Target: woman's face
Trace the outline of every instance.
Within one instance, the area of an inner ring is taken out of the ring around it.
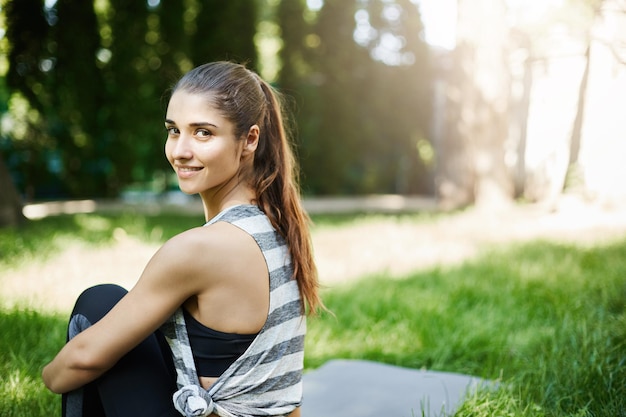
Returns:
[[[187,194],[200,194],[208,197],[230,192],[228,191],[237,185],[237,177],[242,161],[242,154],[246,141],[237,139],[234,134],[234,125],[209,104],[204,96],[177,90],[172,96],[168,106],[165,123],[168,135],[165,147],[166,156],[177,175],[180,189]]]

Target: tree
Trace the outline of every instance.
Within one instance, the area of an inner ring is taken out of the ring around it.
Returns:
[[[16,131],[11,137],[8,132],[2,132],[9,144],[4,153],[5,161],[12,156],[13,150],[19,152],[19,159],[21,178],[21,191],[28,198],[34,194],[37,182],[48,183],[53,176],[46,168],[45,157],[57,147],[56,141],[47,134],[49,127],[48,118],[49,110],[52,106],[52,78],[50,72],[53,61],[50,57],[52,46],[49,41],[50,28],[48,20],[54,17],[45,13],[43,0],[8,0],[4,7],[6,26],[7,54],[10,64],[6,76],[6,85],[9,91],[6,101],[9,110],[14,110],[14,123]],[[0,176],[7,175],[1,180],[5,184],[13,183],[6,165],[6,169],[0,170]],[[3,201],[16,201],[12,197]],[[7,188],[8,195],[14,193]]]
[[[24,217],[22,213],[22,202],[13,184],[10,174],[5,165],[3,155],[0,153],[0,189],[3,189],[0,193],[0,227],[17,226],[23,222]]]
[[[58,0],[55,6],[57,22],[51,29],[55,47],[54,51],[55,65],[51,72],[54,79],[54,94],[51,100],[53,110],[48,110],[49,117],[56,122],[52,128],[57,139],[61,157],[65,161],[63,173],[64,181],[74,196],[92,196],[107,189],[107,181],[109,172],[108,150],[102,134],[109,124],[101,112],[105,104],[104,80],[96,62],[97,53],[100,47],[100,38],[96,15],[92,3],[81,0]],[[80,33],[80,37],[77,41],[76,33]]]
[[[241,0],[228,2],[191,0],[187,2],[163,0],[157,4],[111,0],[106,2],[61,0],[45,5],[43,0],[8,0],[2,12],[6,14],[9,65],[7,84],[11,93],[8,99],[12,118],[19,129],[8,132],[8,146],[2,146],[12,162],[11,169],[19,173],[21,190],[30,198],[42,197],[48,187],[53,197],[115,196],[132,181],[145,182],[152,180],[154,172],[168,168],[162,151],[164,92],[185,71],[195,64],[216,59],[236,59],[254,66],[257,58],[253,37],[256,31],[256,8]],[[64,188],[46,185],[50,178],[58,179]]]
[[[170,88],[183,72],[191,65],[188,61],[189,49],[188,40],[185,31],[180,29],[185,25],[184,15],[186,8],[184,2],[177,0],[161,0],[156,13],[159,22],[158,29],[159,36],[156,48],[160,62],[160,66],[157,71],[157,75],[156,80],[159,86],[158,91],[165,91]]]
[[[9,147],[2,145],[9,158],[11,171],[19,173],[20,191],[30,198],[41,198],[48,178],[64,180],[61,185],[49,186],[49,196],[117,196],[129,183],[151,181],[157,171],[168,170],[162,154],[164,92],[182,72],[210,60],[226,59],[244,62],[256,70],[257,57],[254,40],[261,2],[201,0],[147,2],[58,0],[45,6],[43,0],[7,0],[7,42],[11,45],[8,77],[11,81],[10,114],[21,129],[9,132]],[[428,144],[430,104],[428,51],[420,37],[422,28],[417,7],[412,0],[326,0],[320,12],[309,10],[304,0],[274,3],[283,38],[279,85],[298,102],[299,147],[305,191],[316,193],[429,192],[430,172],[417,149],[419,144]]]
[[[416,146],[420,140],[427,141],[430,113],[430,79],[428,51],[420,36],[423,29],[417,7],[411,1],[325,1],[315,27],[315,34],[319,40],[313,65],[315,76],[310,79],[317,83],[315,93],[317,106],[314,111],[315,125],[303,138],[304,153],[303,164],[306,183],[314,192],[326,194],[349,193],[424,193],[429,189],[428,173]]]
[[[311,35],[313,29],[304,17],[307,9],[305,0],[294,0],[292,1],[284,1],[279,3],[277,13],[277,21],[281,31],[282,46],[279,52],[280,61],[279,83],[281,88],[288,92],[294,92],[302,88],[306,85],[306,79],[311,75],[311,68],[310,63],[311,55],[310,48],[306,43],[307,36]]]
[[[456,207],[473,203],[483,207],[498,207],[513,200],[513,184],[505,162],[505,144],[508,134],[509,90],[509,71],[507,66],[506,45],[508,38],[504,0],[481,0],[477,1],[459,0],[458,7],[457,46],[453,54],[454,70],[449,81],[448,98],[448,131],[443,139],[438,184],[438,193],[443,206]]]
[[[7,84],[9,88],[19,92],[24,95],[30,104],[39,111],[43,111],[47,104],[48,95],[42,94],[48,84],[46,80],[47,76],[46,72],[41,70],[40,65],[44,59],[49,56],[48,43],[49,26],[44,11],[44,0],[8,0],[4,7],[7,25],[6,36],[9,41],[9,51],[8,56],[10,64],[7,74]]]
[[[608,203],[615,199],[622,199],[626,193],[622,181],[624,174],[624,166],[621,156],[624,152],[623,139],[626,134],[626,124],[623,117],[624,97],[626,66],[626,3],[621,0],[569,0],[573,5],[586,11],[587,19],[583,21],[584,27],[573,33],[582,33],[585,66],[580,82],[577,111],[569,144],[568,178],[564,185],[565,191],[574,191],[586,197],[591,197]],[[581,24],[571,25],[574,29]]]
[[[569,147],[569,157],[566,178],[563,185],[563,189],[584,187],[584,180],[582,170],[579,159],[582,140],[583,125],[585,117],[585,109],[587,101],[589,77],[591,62],[592,32],[593,28],[601,16],[604,0],[587,0],[584,5],[590,12],[591,17],[587,27],[582,30],[584,38],[584,59],[585,65],[579,86],[579,90],[576,114],[573,124]]]
[[[609,190],[611,179],[620,176],[610,164],[621,165],[615,162],[610,163],[611,155],[621,154],[619,147],[623,134],[622,115],[611,110],[623,107],[618,95],[612,92],[622,90],[619,52],[620,42],[619,30],[625,26],[619,22],[620,0],[569,0],[553,5],[543,5],[542,14],[534,13],[532,19],[522,12],[529,5],[517,4],[518,18],[514,21],[515,46],[523,50],[527,56],[524,69],[526,105],[523,117],[530,120],[530,137],[523,132],[520,145],[528,143],[531,150],[528,170],[523,173],[529,181],[525,184],[520,182],[524,160],[523,147],[518,152],[516,194],[532,200],[542,200],[557,204],[562,192],[573,192],[588,197],[598,193],[598,189]],[[554,93],[559,83],[568,83],[562,94]],[[560,130],[554,132],[543,126],[563,124]],[[625,16],[623,2],[620,13]],[[545,89],[552,88],[552,93]]]
[[[376,1],[365,2],[370,22],[376,36],[370,35],[366,46],[375,62],[372,86],[375,92],[371,95],[369,103],[373,104],[368,119],[375,123],[371,130],[378,136],[381,126],[385,126],[386,140],[376,140],[368,158],[371,161],[379,161],[378,175],[381,189],[387,192],[421,194],[432,193],[432,176],[427,165],[429,161],[424,160],[419,151],[420,147],[430,147],[429,133],[432,115],[431,85],[432,79],[430,52],[421,37],[424,29],[418,8],[409,0],[397,0],[384,3]]]
[[[248,64],[252,68],[256,68],[257,58],[256,47],[254,43],[257,19],[256,2],[245,0],[230,0],[226,2],[219,0],[204,0],[197,3],[198,9],[195,27],[190,39],[190,58],[194,65],[198,65],[217,60],[229,60]]]
[[[354,23],[354,16],[357,9],[355,1],[335,0],[326,0],[320,12],[315,31],[320,41],[316,54],[315,68],[320,82],[315,111],[318,121],[315,133],[303,139],[303,145],[306,149],[307,157],[302,161],[303,169],[307,184],[314,192],[324,194],[353,193],[361,191],[359,185],[363,183],[364,176],[359,163],[359,148],[364,138],[360,117],[362,101],[358,101],[358,92],[365,89],[367,71],[370,60],[366,50],[357,46],[353,39]]]
[[[290,130],[301,169],[301,182],[305,192],[311,192],[315,186],[316,173],[309,163],[311,162],[310,145],[313,141],[306,140],[316,136],[318,118],[316,114],[317,106],[317,84],[315,80],[314,55],[315,43],[318,38],[314,33],[313,24],[304,17],[308,11],[305,0],[279,2],[276,14],[276,21],[280,31],[282,46],[279,51],[280,67],[278,75],[278,85],[285,98],[284,102],[291,116]]]

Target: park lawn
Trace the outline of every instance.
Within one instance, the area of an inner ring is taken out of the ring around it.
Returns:
[[[399,280],[391,280],[384,276],[373,276],[325,293],[324,301],[336,316],[326,315],[311,322],[308,332],[306,366],[314,368],[333,358],[367,359],[402,366],[469,374],[500,382],[500,390],[479,392],[467,400],[456,416],[625,416],[626,409],[626,240],[602,247],[589,248],[536,241],[493,250],[460,266],[417,272]]]
[[[417,271],[404,277],[371,276],[324,291],[323,298],[332,313],[309,319],[305,366],[312,369],[331,359],[342,358],[368,359],[407,367],[466,373],[501,382],[497,391],[480,391],[469,397],[458,412],[457,416],[617,416],[626,414],[626,240],[595,247],[536,242],[501,246],[460,265]],[[0,311],[0,417],[31,417],[59,415],[60,398],[44,389],[39,376],[41,368],[63,343],[66,317],[17,307]],[[0,268],[16,268],[28,258],[49,256],[71,239],[95,245],[108,244],[116,228],[122,228],[143,239],[161,241],[181,230],[197,224],[197,218],[170,215],[144,216],[127,214],[120,216],[80,215],[43,219],[19,232],[0,231]],[[345,224],[343,220],[317,219],[326,227]],[[414,221],[429,221],[417,216]]]

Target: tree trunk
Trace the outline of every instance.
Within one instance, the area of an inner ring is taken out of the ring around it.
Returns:
[[[461,63],[464,59],[462,55],[466,50],[457,47],[451,54],[450,59],[452,64],[445,77],[443,92],[445,96],[445,103],[439,111],[443,118],[443,128],[438,140],[437,153],[437,166],[436,181],[437,196],[441,208],[445,210],[463,207],[471,204],[474,200],[474,193],[473,189],[474,179],[468,140],[465,134],[462,114],[464,102],[468,99],[470,92],[465,90],[467,85]]]
[[[457,70],[455,79],[451,80],[448,97],[456,97],[457,103],[450,102],[449,115],[457,120],[449,119],[445,163],[448,167],[444,173],[444,179],[448,185],[448,190],[440,188],[440,192],[456,195],[457,205],[465,200],[483,208],[496,208],[511,202],[513,195],[513,184],[510,172],[505,163],[505,144],[508,136],[509,96],[510,79],[506,51],[508,36],[505,14],[505,6],[503,0],[458,0],[457,48],[454,54],[454,64]]]
[[[518,31],[512,37],[514,44],[511,50],[511,73],[512,77],[510,102],[511,104],[509,124],[510,128],[509,139],[517,142],[516,149],[516,158],[513,172],[514,198],[525,196],[527,171],[526,162],[526,154],[528,138],[528,123],[533,81],[532,56],[532,47],[530,38],[524,32]]]
[[[24,218],[22,211],[22,202],[15,188],[8,170],[5,165],[2,155],[0,155],[0,227],[17,226],[23,222]]]
[[[569,159],[566,177],[563,186],[563,191],[572,191],[576,190],[581,191],[584,187],[584,180],[579,163],[579,157],[581,144],[582,130],[584,119],[584,113],[586,102],[590,64],[590,44],[588,42],[585,53],[585,66],[580,85],[579,92],[576,116],[573,125],[569,148]]]

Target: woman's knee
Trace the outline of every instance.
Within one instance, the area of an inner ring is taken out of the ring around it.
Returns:
[[[119,285],[113,284],[101,284],[86,289],[78,298],[75,304],[72,316],[79,314],[85,316],[92,324],[101,319],[105,315],[126,295],[128,291]]]

